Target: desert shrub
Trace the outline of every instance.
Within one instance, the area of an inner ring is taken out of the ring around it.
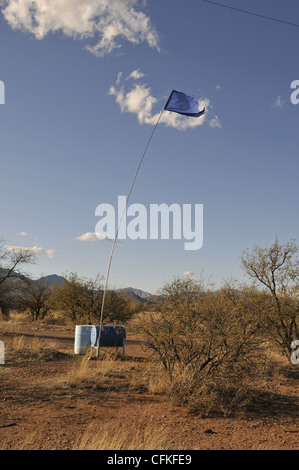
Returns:
[[[162,364],[169,380],[168,394],[174,402],[187,405],[194,411],[201,411],[205,413],[220,411],[227,416],[244,405],[250,396],[249,389],[250,379],[257,378],[259,369],[266,359],[264,338],[260,333],[260,327],[255,321],[247,305],[251,298],[227,285],[216,292],[206,289],[203,285],[189,279],[185,280],[175,279],[173,283],[165,286],[162,290],[161,300],[155,312],[150,312],[142,319],[142,328],[147,347]]]
[[[103,295],[103,289],[100,276],[90,280],[79,277],[76,273],[72,273],[66,278],[66,282],[62,285],[57,284],[52,288],[49,303],[51,311],[59,311],[64,313],[65,317],[74,323],[80,322],[82,324],[94,324],[99,323],[101,311]],[[132,313],[128,300],[123,293],[111,290],[106,292],[105,307],[103,317],[103,321],[109,323],[124,322],[130,318]]]

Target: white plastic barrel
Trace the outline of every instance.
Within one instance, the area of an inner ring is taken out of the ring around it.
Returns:
[[[75,339],[74,350],[75,354],[84,354],[91,344],[91,330],[93,326],[91,325],[76,325],[75,332]]]

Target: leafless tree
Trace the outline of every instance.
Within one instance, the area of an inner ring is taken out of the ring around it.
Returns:
[[[245,271],[264,291],[269,293],[272,300],[268,305],[266,309],[261,309],[260,316],[266,332],[279,346],[284,355],[290,358],[290,348],[292,341],[298,339],[299,334],[299,261],[297,257],[298,249],[294,240],[288,242],[283,244],[277,241],[269,248],[263,248],[255,246],[251,252],[247,250],[243,252],[242,261],[242,266]]]
[[[14,278],[20,273],[20,269],[24,264],[33,263],[35,258],[33,253],[29,249],[16,247],[10,248],[6,245],[6,241],[4,238],[0,238],[0,286],[4,283],[10,278]]]
[[[6,241],[2,236],[0,239],[0,308],[4,316],[6,316],[13,305],[14,295],[19,288],[19,284],[17,281],[20,276],[21,267],[29,263],[33,263],[35,258],[32,252],[28,249],[16,247],[11,248],[7,246]]]
[[[35,321],[46,316],[49,310],[49,306],[50,288],[45,281],[41,280],[36,281],[30,281],[22,284],[20,296],[18,304],[22,310],[29,311],[32,318]]]

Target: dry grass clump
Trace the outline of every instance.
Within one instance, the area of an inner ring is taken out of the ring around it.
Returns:
[[[145,418],[136,424],[127,426],[123,424],[120,419],[112,423],[95,422],[90,425],[82,436],[78,440],[73,450],[159,450],[173,450],[173,442],[170,436],[170,432],[165,425],[154,423],[153,419],[149,418]]]
[[[170,379],[163,369],[160,364],[153,363],[148,365],[149,366],[144,375],[147,384],[147,388],[150,393],[156,395],[168,395],[169,389],[171,385]]]
[[[44,342],[40,339],[38,337],[34,337],[29,343],[23,335],[17,335],[13,337],[7,354],[9,359],[18,360],[24,360],[51,361],[70,357],[70,355],[59,351],[54,347],[50,346],[44,346]]]
[[[128,366],[126,363],[117,361],[117,357],[112,355],[104,357],[99,360],[89,360],[89,353],[85,353],[80,360],[75,362],[68,375],[66,380],[68,385],[72,388],[88,385],[101,386],[108,378],[116,378],[127,375],[128,370]]]
[[[176,405],[185,405],[189,412],[198,414],[203,417],[207,417],[211,415],[229,417],[247,406],[251,400],[251,393],[249,381],[228,374],[223,376],[211,375],[213,376],[202,376],[191,370],[186,369],[184,372],[178,374],[172,381],[167,394]]]
[[[169,429],[166,425],[154,422],[153,418],[142,417],[138,423],[130,424],[125,424],[119,416],[112,422],[106,422],[95,420],[89,425],[80,437],[78,437],[73,446],[72,451],[107,450],[123,451],[128,450],[153,450],[157,451],[162,450],[184,450],[184,446],[175,447],[173,429]],[[14,448],[14,450],[36,450],[43,449],[45,444],[41,435],[37,433],[33,433],[25,436]]]

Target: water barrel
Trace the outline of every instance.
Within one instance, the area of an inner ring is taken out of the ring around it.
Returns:
[[[100,347],[120,347],[124,345],[124,341],[126,337],[126,332],[124,326],[110,325],[105,325],[101,327],[100,343]],[[93,326],[90,333],[92,346],[96,346],[99,335],[99,326]]]
[[[77,325],[75,329],[75,341],[74,350],[75,354],[84,354],[89,347],[90,347],[91,341],[91,329],[94,327],[91,325]]]

